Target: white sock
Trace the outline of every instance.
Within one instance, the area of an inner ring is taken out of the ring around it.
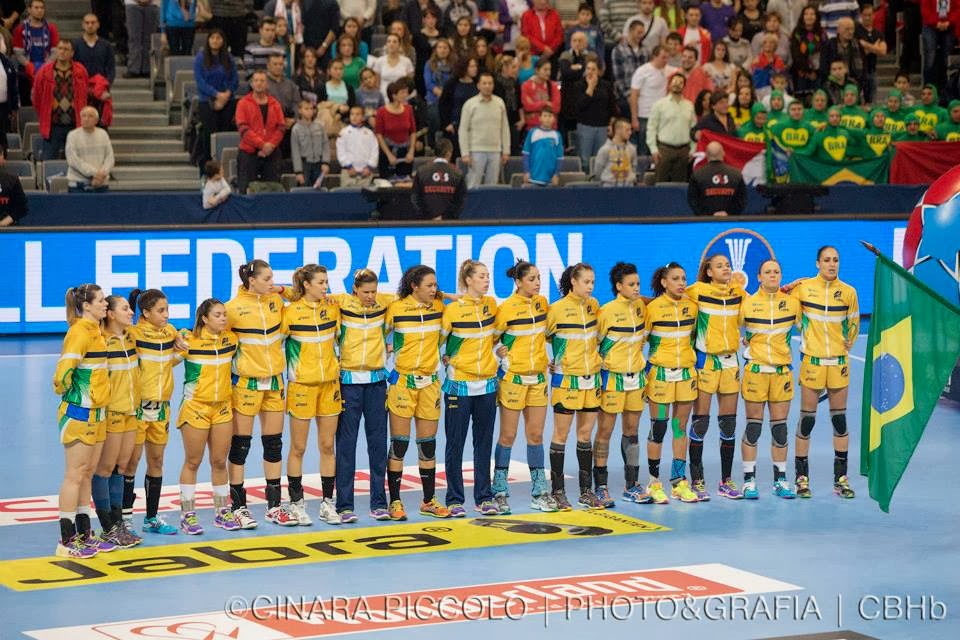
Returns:
[[[180,484],[181,500],[193,500],[195,495],[195,485]]]
[[[229,484],[223,485],[213,485],[213,492],[216,497],[217,496],[225,497],[229,496]]]
[[[59,519],[67,519],[71,521],[71,522],[75,521],[76,512],[66,512],[63,511],[59,512]]]
[[[786,473],[787,467],[787,461],[774,461],[773,463],[778,472]]]
[[[84,505],[82,506],[78,506],[77,509],[76,513],[81,514],[91,515],[91,510],[89,506],[90,505]]]
[[[744,473],[755,473],[756,465],[756,461],[743,461],[743,469]]]

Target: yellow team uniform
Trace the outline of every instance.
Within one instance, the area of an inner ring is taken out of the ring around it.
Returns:
[[[495,393],[497,389],[497,363],[494,351],[496,340],[496,322],[497,305],[495,299],[490,296],[475,298],[464,296],[445,307],[442,320],[442,334],[445,338],[445,354],[449,359],[442,390],[450,396],[477,396]]]
[[[111,389],[107,366],[107,345],[98,323],[79,317],[70,327],[65,336],[61,354],[56,366],[53,382],[54,391],[62,397],[58,412],[58,424],[61,444],[67,445],[77,441],[91,446],[106,439],[105,408],[109,402]]]
[[[849,383],[848,351],[845,343],[858,335],[860,318],[857,294],[854,288],[838,279],[828,282],[819,276],[803,280],[791,293],[800,301],[802,314],[801,323],[801,349],[802,357],[800,373],[800,385],[817,390],[846,388]]]
[[[601,359],[597,345],[597,330],[599,305],[595,298],[580,298],[570,293],[549,307],[547,322],[547,334],[550,339],[553,353],[553,374],[551,382],[554,408],[563,411],[597,411],[600,405],[601,386],[600,377]]]
[[[357,296],[350,294],[340,294],[332,297],[339,303],[341,316],[338,342],[340,347],[340,381],[344,384],[363,384],[384,381],[386,377],[385,321],[387,308],[396,299],[395,295],[387,293],[377,293],[373,307],[364,307]]]
[[[139,422],[136,415],[140,405],[139,358],[137,353],[135,340],[127,330],[119,335],[110,335],[106,337],[107,358],[107,366],[110,384],[110,400],[107,406],[106,421],[106,432],[111,433],[121,433],[137,431]]]
[[[646,325],[648,345],[647,386],[646,393],[650,401],[659,404],[694,401],[698,394],[697,372],[695,368],[696,356],[693,346],[698,310],[697,304],[685,296],[676,301],[664,293],[650,302],[646,308]]]
[[[599,352],[602,358],[601,379],[602,386],[601,401],[601,410],[609,414],[618,414],[624,411],[639,412],[643,411],[645,379],[643,372],[646,364],[643,354],[643,347],[645,339],[645,305],[641,299],[631,300],[620,295],[600,308],[599,315]]]
[[[537,294],[530,298],[514,293],[498,307],[496,318],[496,329],[501,343],[507,347],[508,353],[500,368],[500,382],[498,392],[498,402],[504,408],[520,412],[527,407],[545,407],[549,401],[545,374],[549,361],[546,349],[546,324],[549,305],[545,297]]]
[[[162,445],[167,444],[170,416],[170,401],[173,391],[173,367],[182,360],[182,354],[175,351],[175,341],[178,331],[169,323],[160,329],[142,319],[137,324],[128,329],[135,341],[140,363],[140,390],[141,402],[137,412],[139,427],[137,438],[137,445],[146,442]]]
[[[438,374],[440,343],[444,305],[438,299],[425,304],[419,302],[411,295],[391,303],[386,312],[386,333],[391,334],[395,369],[389,373],[389,386],[387,396],[387,408],[389,412],[400,417],[436,421],[440,419],[440,383]]]
[[[686,288],[686,295],[697,304],[698,309],[695,345],[697,359],[698,389],[706,393],[734,394],[740,390],[740,373],[737,352],[740,337],[738,320],[741,304],[747,293],[739,286],[725,286],[697,281]]]
[[[238,344],[236,333],[225,331],[216,336],[204,327],[198,336],[191,333],[185,337],[189,347],[185,355],[183,397],[177,422],[178,427],[188,424],[199,429],[207,429],[218,424],[232,422],[231,366]]]
[[[287,392],[287,412],[291,417],[303,420],[309,420],[315,417],[338,416],[342,410],[339,374],[339,363],[335,348],[340,319],[340,309],[332,300],[311,302],[302,298],[291,303],[284,309],[282,333],[286,335],[285,350],[288,387]]]
[[[284,299],[280,294],[274,293],[260,296],[245,288],[240,286],[235,297],[226,303],[228,329],[237,334],[238,346],[232,365],[232,399],[234,411],[247,416],[254,416],[263,411],[281,413],[284,409],[284,390],[282,374],[285,367],[283,344],[282,318]],[[285,289],[284,294],[289,296],[289,289]]]
[[[744,353],[745,362],[741,392],[744,400],[750,402],[785,402],[793,399],[794,389],[792,370],[791,336],[793,327],[800,322],[800,304],[798,299],[780,292],[770,294],[761,290],[745,299],[741,306],[740,321],[744,328],[748,345]]]

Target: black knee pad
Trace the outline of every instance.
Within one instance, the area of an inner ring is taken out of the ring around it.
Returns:
[[[409,439],[405,437],[391,437],[390,458],[402,461],[409,446]]]
[[[663,442],[668,426],[668,420],[652,420],[648,441],[660,444]]]
[[[845,412],[831,412],[831,420],[833,427],[834,435],[838,437],[842,437],[847,435],[847,428]]]
[[[762,432],[762,422],[756,421],[748,421],[743,434],[743,440],[746,445],[756,447]]]
[[[574,410],[569,409],[565,408],[562,404],[558,403],[553,405],[553,409],[554,413],[565,415],[570,415],[574,414]]]
[[[261,438],[263,449],[263,460],[267,462],[280,462],[282,459],[282,434],[274,434],[272,435],[263,435]]]
[[[231,445],[228,456],[228,460],[232,464],[240,466],[244,465],[251,446],[252,436],[248,436],[232,435]]]
[[[694,415],[692,419],[691,428],[689,434],[691,441],[702,442],[709,428],[709,415]]]
[[[816,421],[815,413],[801,412],[801,416],[796,437],[803,439],[809,439]]]
[[[778,422],[772,424],[771,427],[772,443],[775,448],[783,448],[787,447],[788,431],[786,422]]]
[[[720,432],[720,439],[730,441],[735,439],[736,427],[736,414],[718,415],[718,421]]]
[[[431,461],[435,459],[436,449],[436,441],[435,437],[432,437],[419,440],[417,440],[418,455],[419,461]]]

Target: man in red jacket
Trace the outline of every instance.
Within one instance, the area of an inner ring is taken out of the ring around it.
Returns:
[[[245,193],[249,183],[256,180],[267,182],[280,182],[281,158],[279,146],[284,136],[285,126],[283,111],[279,102],[269,94],[267,76],[265,70],[256,70],[250,78],[251,91],[237,102],[235,119],[240,136],[237,170],[237,185],[240,192]]]
[[[533,7],[522,14],[521,21],[521,34],[530,40],[532,53],[542,57],[553,58],[558,54],[564,40],[564,31],[559,13],[551,7],[548,0],[533,0]]]
[[[960,0],[920,0],[922,28],[922,73],[923,85],[932,84],[943,88],[946,84],[946,71],[947,57],[953,49],[956,42],[956,31],[960,22]]]
[[[63,159],[67,135],[73,129],[80,126],[80,112],[87,105],[88,75],[83,65],[73,60],[73,43],[65,38],[57,44],[54,60],[42,66],[35,76],[32,92],[32,102],[37,114],[40,132],[43,142],[41,154],[43,159]]]

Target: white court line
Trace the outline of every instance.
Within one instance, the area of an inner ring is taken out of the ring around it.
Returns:
[[[866,359],[863,357],[851,354],[848,354],[848,357],[861,362],[866,362]],[[792,340],[796,341],[800,341],[802,337],[796,336],[792,336]],[[857,339],[858,341],[866,337],[866,334],[860,334]]]

